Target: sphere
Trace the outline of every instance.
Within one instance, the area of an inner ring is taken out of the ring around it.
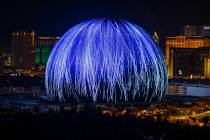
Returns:
[[[48,96],[53,99],[58,99],[59,101],[76,102],[84,101],[93,102],[97,102],[104,101],[109,102],[132,101],[161,101],[167,91],[167,70],[164,56],[152,37],[143,29],[134,24],[121,19],[116,20],[112,19],[102,18],[100,19],[94,19],[82,22],[73,27],[63,35],[53,48],[48,60],[46,68],[45,79],[46,91]]]

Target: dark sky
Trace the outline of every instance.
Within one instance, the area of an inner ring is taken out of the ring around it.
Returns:
[[[75,0],[69,0],[12,0],[6,0],[0,2],[0,49],[10,48],[10,36],[12,32],[17,31],[23,30],[28,31],[35,30],[38,35],[43,35],[60,36],[67,30],[74,25],[82,21],[90,18],[105,17],[113,17],[122,18],[135,23],[140,26],[145,28],[148,32],[152,33],[154,30],[158,31],[162,38],[167,35],[174,35],[179,33],[180,26],[188,24],[197,25],[206,24],[210,24],[210,7],[207,3],[197,0],[197,2],[180,0],[163,1],[153,0],[155,1],[147,0],[143,1],[139,0],[123,0],[119,1],[113,0],[108,0],[104,1],[98,0],[87,1]]]

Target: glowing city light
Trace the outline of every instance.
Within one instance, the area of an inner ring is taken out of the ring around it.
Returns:
[[[166,92],[167,82],[167,70],[164,57],[162,53],[150,35],[141,28],[124,20],[100,19],[95,19],[83,22],[73,27],[61,37],[61,38],[54,47],[51,53],[47,64],[45,81],[47,94],[53,99],[58,99],[61,101],[65,101],[68,99],[73,99],[79,102],[81,98],[86,98],[94,102],[101,100],[109,102],[125,101],[130,100],[142,99],[146,101],[150,101],[155,98],[159,101],[163,98]]]

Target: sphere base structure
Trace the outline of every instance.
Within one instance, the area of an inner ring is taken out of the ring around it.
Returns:
[[[63,35],[54,47],[51,53],[46,67],[45,82],[47,94],[53,99],[57,99],[60,101],[74,101],[78,102],[82,101],[95,102],[99,102],[103,101],[110,102],[128,101],[133,100],[154,101],[161,101],[167,91],[167,68],[165,63],[165,59],[160,49],[149,34],[147,33],[141,28],[136,25],[123,20],[99,19],[88,20],[73,27]]]

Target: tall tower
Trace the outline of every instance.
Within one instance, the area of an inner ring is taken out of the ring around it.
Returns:
[[[34,67],[35,63],[35,33],[33,30],[31,33],[22,31],[22,32],[13,33],[12,36],[12,50],[13,66],[16,70],[16,68],[21,69],[26,69]]]

